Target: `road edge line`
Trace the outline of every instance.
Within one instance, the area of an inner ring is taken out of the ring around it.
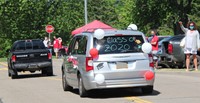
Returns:
[[[0,62],[0,65],[6,66],[7,67],[8,66],[7,63]]]

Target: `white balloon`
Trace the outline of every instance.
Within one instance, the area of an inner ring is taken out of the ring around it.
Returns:
[[[105,34],[104,30],[100,29],[98,29],[94,31],[94,37],[98,39],[103,39],[104,38],[104,34]]]
[[[137,30],[137,26],[134,24],[130,24],[127,29],[130,30]]]
[[[152,45],[149,43],[143,43],[142,46],[142,51],[145,53],[150,53],[152,50]]]
[[[105,79],[104,75],[102,74],[97,74],[94,79],[95,79],[96,83],[100,84],[104,83]]]

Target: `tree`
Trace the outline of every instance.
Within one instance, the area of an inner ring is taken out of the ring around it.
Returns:
[[[192,3],[192,8],[191,13],[188,14],[189,17],[191,21],[194,21],[197,25],[199,27],[200,25],[200,10],[199,12],[200,8],[200,1],[198,0],[194,0]],[[200,32],[200,28],[197,29],[199,29]]]
[[[62,37],[64,43],[66,46],[71,35],[71,31],[79,24],[83,21],[82,14],[83,3],[78,0],[67,0],[69,1],[63,0],[56,1],[54,0],[32,0],[34,1],[28,0],[1,0],[0,3],[1,8],[0,11],[0,34],[1,38],[0,42],[6,43],[10,45],[15,41],[21,39],[30,39],[43,38],[43,37],[48,35],[45,30],[45,25],[49,24],[53,25],[55,27],[55,31],[50,35],[56,35]],[[4,55],[6,50],[3,50],[6,48],[0,48],[5,52],[1,55],[3,56]],[[6,40],[8,40],[8,42],[2,42]],[[73,3],[76,2],[75,4]]]
[[[115,25],[117,22],[117,15],[115,11],[114,4],[111,0],[88,0],[88,20],[91,21],[96,20],[96,19],[101,21],[111,26],[115,26]]]
[[[84,18],[84,0],[0,0],[0,37],[1,35],[0,42],[2,44],[0,47],[1,51],[0,56],[5,56],[5,49],[9,48],[12,43],[17,40],[21,39],[25,39],[42,38],[48,35],[45,30],[45,25],[49,24],[53,25],[55,29],[51,37],[55,35],[60,36],[63,40],[64,45],[68,44],[69,39],[71,39],[71,31],[81,26],[85,25]],[[200,11],[199,13],[200,5],[200,0],[88,0],[88,23],[96,19],[101,21],[115,28],[120,29],[126,29],[128,25],[132,23],[137,25],[140,31],[147,33],[151,29],[158,29],[160,35],[178,34],[182,34],[179,26],[177,22],[181,20],[185,26],[189,20],[195,21],[200,26]]]
[[[134,19],[138,21],[139,26],[143,27],[143,31],[147,32],[148,30],[153,28],[156,29],[161,29],[159,28],[166,29],[160,34],[165,34],[166,31],[165,30],[169,31],[169,32],[173,30],[174,33],[172,34],[180,34],[180,28],[177,24],[178,21],[180,20],[184,22],[185,25],[188,21],[188,18],[187,13],[188,15],[191,11],[191,5],[193,0],[137,0],[135,1],[136,5],[133,12],[134,16]]]
[[[117,23],[115,25],[117,28],[122,29],[127,29],[128,25],[132,24],[136,24],[137,26],[137,21],[133,19],[134,14],[133,16],[132,11],[133,13],[135,5],[135,1],[133,0],[116,0],[115,2],[114,0],[114,5],[117,16],[117,20],[116,18]],[[139,28],[140,30],[140,27]]]

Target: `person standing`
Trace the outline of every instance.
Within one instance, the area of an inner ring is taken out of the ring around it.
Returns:
[[[56,37],[55,35],[54,38],[53,46],[56,57],[57,58],[58,58],[58,54],[59,46],[59,41]]]
[[[150,42],[152,46],[152,50],[153,58],[156,70],[158,67],[158,59],[157,55],[158,49],[158,44],[159,38],[156,36],[157,32],[156,30],[151,30],[151,32],[152,40]]]
[[[62,47],[62,38],[60,37],[58,37],[59,43],[59,49],[58,54],[60,58],[62,57],[61,53],[62,49],[61,51]]]
[[[182,30],[185,34],[185,41],[184,52],[186,55],[186,71],[189,71],[190,61],[190,54],[194,55],[193,56],[193,61],[195,68],[196,71],[198,71],[197,62],[197,56],[196,58],[197,50],[200,48],[199,33],[197,30],[197,27],[195,23],[193,22],[192,21],[187,24],[187,28],[184,27],[181,21],[179,23]]]
[[[49,42],[48,37],[45,36],[44,40],[43,41],[44,44],[47,49],[48,47],[48,40]]]
[[[59,49],[63,48],[62,47],[62,38],[60,37],[58,38],[59,42]]]

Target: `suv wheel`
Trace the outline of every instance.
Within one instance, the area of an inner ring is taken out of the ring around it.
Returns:
[[[11,77],[10,69],[8,69],[8,76]]]
[[[64,70],[62,70],[62,78],[63,90],[65,91],[69,91],[73,89],[72,87],[68,85],[66,78],[66,73],[65,75]]]
[[[14,79],[15,79],[19,76],[18,75],[17,71],[13,70],[13,73],[9,73],[11,74],[11,78]]]
[[[79,93],[80,97],[84,97],[88,95],[87,91],[84,86],[83,84],[82,77],[80,74],[79,75],[78,80],[79,78],[78,83]]]
[[[8,76],[11,77],[11,73],[12,69],[10,67],[8,63]]]
[[[51,65],[50,67],[49,67],[42,69],[42,74],[45,75],[46,74],[48,76],[53,76],[53,69]]]
[[[11,74],[8,70],[8,76],[11,77]]]
[[[152,94],[153,90],[153,86],[148,86],[140,88],[142,89],[143,94]]]

